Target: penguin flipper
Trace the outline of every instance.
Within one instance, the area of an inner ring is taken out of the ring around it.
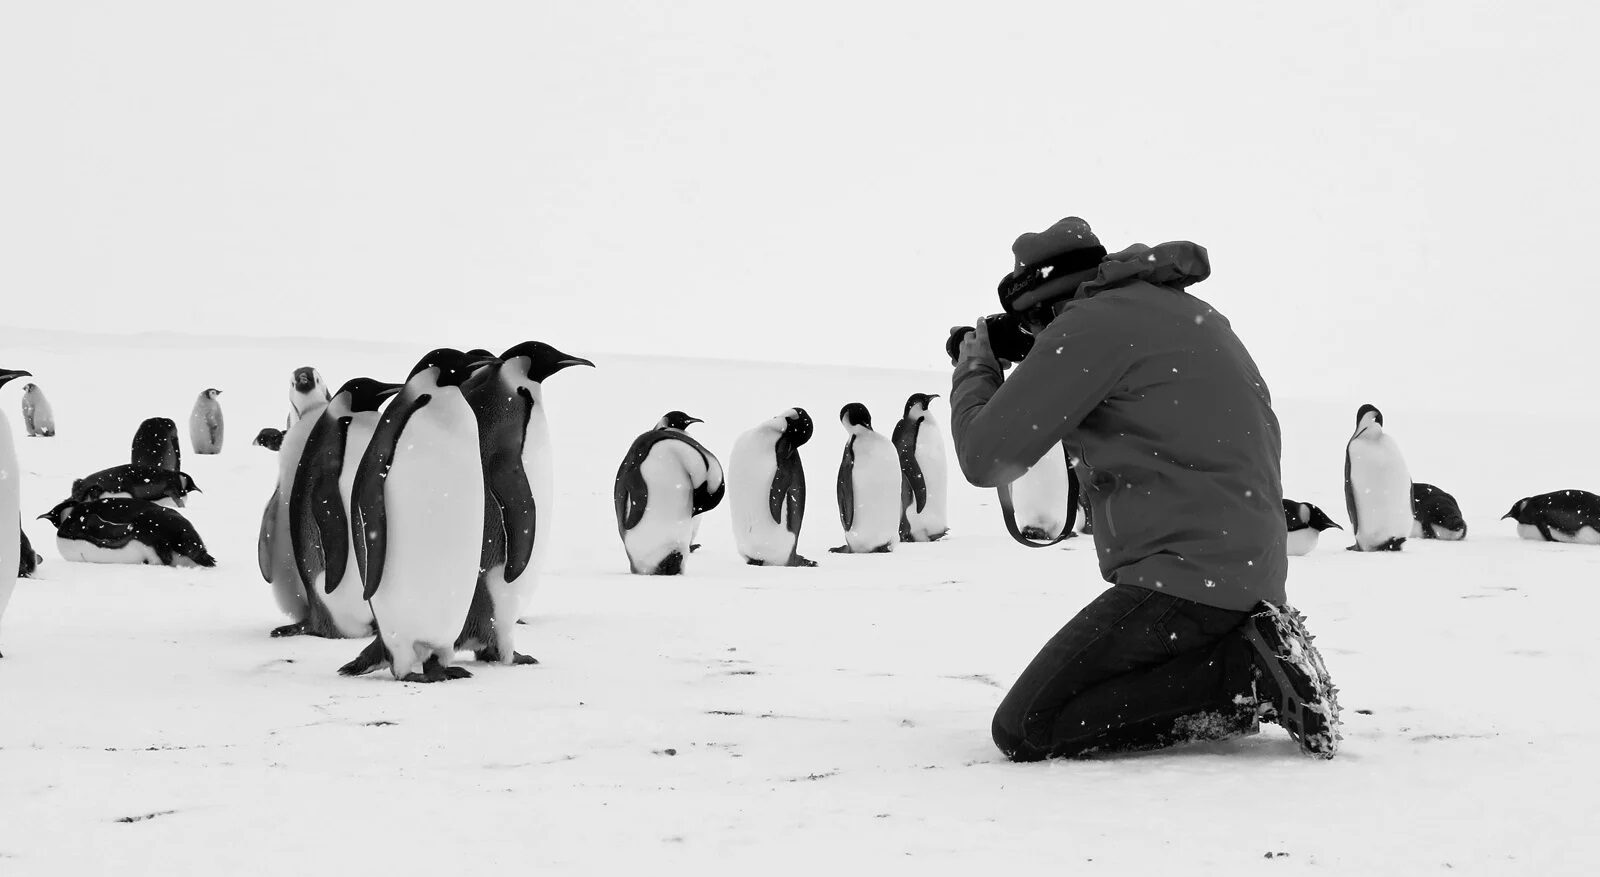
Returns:
[[[308,593],[314,589],[317,573],[324,573],[324,592],[331,595],[341,581],[347,562],[345,533],[348,525],[338,487],[338,478],[345,449],[350,417],[335,418],[324,414],[314,424],[294,473],[289,501],[290,533],[296,566],[303,586]]]
[[[1359,539],[1361,528],[1354,490],[1351,478],[1351,463],[1349,449],[1347,444],[1344,467],[1344,489],[1348,515],[1352,525],[1351,534]]]
[[[529,565],[534,548],[537,517],[537,509],[528,478],[519,458],[512,464],[494,467],[486,472],[486,485],[498,515],[505,562],[504,576],[507,582],[516,581]]]
[[[908,487],[917,512],[923,512],[927,503],[927,493],[926,478],[916,458],[915,452],[921,421],[910,422],[903,420],[897,424],[893,434],[893,441],[899,458],[904,483]]]
[[[849,532],[853,527],[854,509],[853,480],[854,454],[853,450],[854,438],[846,443],[843,453],[837,480],[837,498],[841,523],[845,531]]]
[[[275,535],[274,530],[275,511],[280,501],[280,490],[277,487],[266,505],[261,522],[258,540],[258,563],[260,572],[264,580],[270,583],[273,578],[273,547]]]
[[[617,520],[619,536],[634,528],[642,519],[648,503],[648,487],[640,468],[654,441],[645,442],[653,435],[649,432],[635,441],[618,470],[614,485],[614,506]]]
[[[399,438],[409,418],[431,401],[431,394],[423,394],[390,407],[380,421],[357,469],[351,492],[351,525],[359,572],[364,585],[363,598],[370,600],[381,584],[387,539],[384,490],[385,479],[392,465]]]
[[[787,516],[786,529],[797,536],[795,550],[797,551],[799,535],[804,517],[806,500],[806,485],[804,471],[799,455],[795,454],[792,459],[792,469],[789,480],[789,486],[785,493],[785,509]],[[795,558],[804,559],[795,554]]]
[[[717,507],[724,497],[726,489],[726,481],[719,464],[709,450],[696,440],[684,433],[672,437],[687,444],[701,456],[707,468],[707,480],[695,487],[692,497],[694,515],[700,515]],[[712,472],[718,473],[717,485],[713,488],[709,485]]]

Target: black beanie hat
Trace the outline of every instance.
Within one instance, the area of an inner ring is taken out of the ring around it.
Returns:
[[[1086,221],[1070,215],[1040,233],[1025,233],[1017,238],[1012,247],[1016,267],[999,284],[998,292],[1002,309],[1010,313],[1020,313],[1039,304],[1071,296],[1082,283],[1094,277],[1106,251]]]

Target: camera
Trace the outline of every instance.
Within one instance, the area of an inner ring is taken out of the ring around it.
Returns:
[[[1014,363],[1023,360],[1031,350],[1035,340],[1018,314],[1002,313],[988,316],[983,319],[994,355],[999,359]],[[958,361],[960,344],[967,333],[974,331],[974,326],[953,328],[947,341],[946,350],[953,366]]]

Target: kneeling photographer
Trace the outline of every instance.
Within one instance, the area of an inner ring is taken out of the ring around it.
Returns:
[[[1013,245],[1015,267],[998,288],[1004,313],[952,334],[951,428],[961,470],[972,485],[993,487],[1010,482],[1058,444],[1065,444],[1093,513],[1095,547],[1102,575],[1111,585],[1048,641],[1007,694],[993,719],[993,740],[1011,760],[1025,761],[1111,750],[1142,749],[1251,732],[1259,718],[1281,723],[1307,753],[1331,758],[1337,743],[1337,709],[1331,684],[1298,614],[1285,606],[1286,554],[1280,479],[1280,431],[1265,381],[1225,317],[1185,290],[1211,273],[1205,248],[1186,241],[1134,246],[1109,256],[1085,221],[1070,216],[1040,233],[1022,234]],[[1016,365],[1004,378],[1002,360]]]

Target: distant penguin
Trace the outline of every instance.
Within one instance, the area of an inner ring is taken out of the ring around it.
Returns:
[[[1014,481],[1011,486],[1017,526],[1020,533],[1030,539],[1047,540],[1057,538],[1066,526],[1069,515],[1069,470],[1067,454],[1062,445],[1051,446],[1042,458]]]
[[[195,453],[205,455],[219,454],[222,450],[224,434],[223,413],[216,397],[223,391],[213,388],[208,388],[199,395],[192,410],[190,420],[191,446]]]
[[[42,556],[35,552],[25,531],[19,527],[20,541],[19,578],[25,578],[32,577],[43,560]]]
[[[321,409],[331,399],[331,395],[319,371],[309,365],[294,370],[291,382],[291,388],[289,397],[291,410],[286,423],[286,430],[310,412]]]
[[[272,637],[304,635],[337,636],[337,631],[306,594],[295,555],[289,506],[296,471],[312,431],[325,405],[309,403],[303,415],[283,434],[274,489],[263,512],[258,538],[258,565],[264,580],[271,584],[275,603],[293,622],[271,630]]]
[[[11,427],[6,417],[0,412],[0,521],[16,519],[20,522],[20,492],[21,472]],[[22,536],[12,538],[8,527],[0,528],[0,620],[2,620],[14,589],[22,558]],[[32,376],[28,371],[0,369],[0,387],[19,377]]]
[[[737,550],[752,565],[813,567],[817,563],[800,555],[797,548],[806,505],[806,484],[799,449],[813,436],[813,421],[803,408],[793,408],[742,434],[735,442],[730,456],[728,474],[731,517]]]
[[[92,563],[211,567],[216,565],[194,527],[181,513],[145,500],[115,498],[89,501],[64,500],[40,518],[51,522],[57,529],[57,548],[65,560]]]
[[[1584,544],[1600,544],[1600,496],[1584,490],[1563,490],[1524,498],[1517,501],[1502,519],[1510,518],[1516,520],[1518,535],[1525,539]]]
[[[1303,556],[1315,548],[1319,540],[1320,532],[1331,528],[1344,529],[1330,519],[1320,508],[1310,503],[1299,502],[1285,498],[1283,502],[1288,533],[1287,540],[1287,553],[1291,556]]]
[[[902,417],[893,430],[892,441],[897,452],[902,476],[899,539],[908,542],[930,542],[940,540],[947,532],[947,465],[944,439],[929,409],[930,402],[939,395],[916,393],[906,399]]]
[[[156,502],[168,502],[181,509],[185,504],[184,497],[191,492],[202,492],[189,474],[154,466],[125,464],[95,472],[74,481],[70,495],[72,499],[82,502],[103,498],[132,498]]]
[[[278,452],[281,448],[285,435],[285,431],[274,428],[263,428],[258,433],[252,443],[255,446],[263,447],[271,451]]]
[[[181,470],[181,456],[176,425],[170,418],[157,417],[147,419],[141,423],[132,441],[131,460],[132,464],[160,467],[176,472]]]
[[[315,417],[291,477],[288,504],[288,531],[293,556],[308,610],[302,624],[306,634],[332,638],[367,637],[374,633],[372,610],[363,597],[356,565],[348,504],[355,472],[381,417],[378,411],[384,401],[399,391],[401,385],[385,383],[366,377],[347,381]],[[310,410],[304,420],[313,420]]]
[[[829,550],[835,553],[886,553],[892,551],[899,535],[899,521],[903,512],[900,502],[902,476],[899,455],[893,443],[873,429],[870,413],[862,403],[852,402],[840,409],[840,422],[847,434],[836,483],[836,489],[840,520],[846,536],[846,544]]]
[[[363,591],[372,608],[379,635],[373,644],[340,672],[348,675],[377,668],[368,657],[378,642],[395,679],[428,683],[472,676],[470,672],[454,666],[457,643],[471,607],[480,570],[484,531],[485,479],[476,417],[460,387],[483,363],[458,350],[440,348],[425,355],[413,369],[403,389],[384,412],[357,469],[351,492],[351,528]]]
[[[1358,409],[1356,430],[1347,444],[1345,463],[1345,488],[1347,507],[1355,542],[1349,549],[1355,551],[1399,551],[1411,533],[1413,518],[1411,477],[1397,442],[1384,431],[1382,413],[1374,405],[1364,404]]]
[[[1411,538],[1434,539],[1446,541],[1461,541],[1467,534],[1467,527],[1456,499],[1436,486],[1424,483],[1413,483],[1413,494],[1414,517]]]
[[[21,406],[26,434],[31,437],[52,437],[57,433],[51,406],[40,388],[34,382],[24,385]]]
[[[681,575],[686,559],[693,548],[699,516],[719,505],[725,493],[725,483],[722,465],[710,451],[686,433],[689,425],[703,421],[676,410],[663,415],[654,428],[635,438],[615,476],[613,496],[617,524],[632,573],[646,575]]]

